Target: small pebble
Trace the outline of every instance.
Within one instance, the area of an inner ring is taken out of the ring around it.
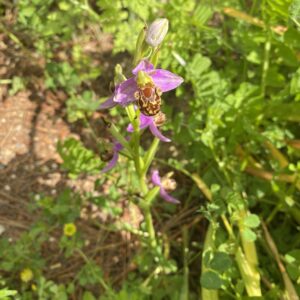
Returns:
[[[6,191],[11,191],[11,187],[9,185],[5,185],[4,188]]]
[[[0,224],[0,234],[1,236],[3,232],[4,234],[5,228],[4,226]]]

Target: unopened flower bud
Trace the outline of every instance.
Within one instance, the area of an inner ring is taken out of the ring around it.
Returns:
[[[146,37],[146,41],[150,46],[155,47],[159,46],[162,42],[166,35],[168,31],[168,20],[165,18],[159,18],[161,19],[156,19],[149,27],[147,31]]]
[[[117,64],[115,67],[115,68],[114,85],[116,86],[126,80],[126,78],[123,74],[123,72],[122,68],[120,64]]]

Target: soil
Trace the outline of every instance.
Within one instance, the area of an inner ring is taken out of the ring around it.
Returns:
[[[14,44],[8,36],[0,33],[0,79],[11,79],[15,76],[26,77],[27,83],[26,88],[10,96],[11,84],[0,84],[0,222],[0,237],[7,237],[12,243],[21,236],[23,232],[27,231],[39,216],[28,209],[30,201],[37,201],[39,194],[55,196],[67,188],[73,189],[80,193],[92,191],[97,176],[87,176],[74,180],[70,179],[60,167],[62,161],[56,150],[57,142],[69,137],[80,139],[87,143],[91,142],[87,139],[84,126],[75,126],[66,122],[65,109],[65,102],[68,96],[62,91],[53,91],[45,89],[42,77],[45,61],[32,53],[28,58],[28,51]],[[84,253],[102,267],[105,276],[114,284],[118,284],[134,266],[130,262],[130,258],[136,243],[129,234],[121,233],[112,233],[99,228],[95,223],[104,223],[108,218],[94,205],[88,202],[82,209],[81,219],[75,224],[85,239]],[[58,240],[63,232],[54,232],[52,237],[43,245],[43,256],[47,258],[49,268],[43,271],[48,279],[52,279],[58,282],[69,282],[85,263],[79,255],[74,255],[67,261],[58,249]],[[84,45],[84,50],[90,53],[96,64],[101,64],[102,68],[106,69],[107,78],[112,77],[113,70],[105,60],[112,47],[112,42],[110,36],[104,35],[99,39]],[[98,80],[93,84],[94,92],[107,94],[109,84],[108,80]],[[123,217],[127,222],[132,220],[129,210],[125,208]],[[64,57],[64,48],[56,56]],[[139,226],[140,220],[132,222],[134,226]],[[103,188],[109,191],[109,185]]]

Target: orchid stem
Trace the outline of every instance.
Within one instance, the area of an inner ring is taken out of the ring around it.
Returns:
[[[133,147],[132,146],[134,163],[139,182],[141,192],[144,200],[149,191],[146,181],[145,163],[143,159],[140,155],[140,134],[139,114],[140,114],[139,110],[135,110],[133,105],[129,105],[125,108],[127,113],[134,130],[132,139]],[[145,221],[146,229],[149,235],[150,245],[154,248],[157,244],[153,223],[151,211],[151,203],[147,202],[146,205],[141,205],[141,208],[143,211]],[[149,158],[151,163],[155,154],[155,150],[153,155],[147,159],[148,169],[149,165]],[[152,147],[148,150],[150,151]]]
[[[155,234],[155,230],[153,224],[152,216],[151,211],[151,203],[147,203],[140,208],[142,208],[145,220],[146,229],[149,235],[150,243],[151,247],[156,247],[157,243]],[[138,166],[136,163],[136,170],[138,174],[140,185],[141,190],[144,198],[148,193],[148,188],[146,183],[146,179],[145,175],[141,173],[141,170],[138,170],[137,167]]]

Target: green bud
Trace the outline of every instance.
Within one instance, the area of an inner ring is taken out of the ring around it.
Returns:
[[[119,64],[118,63],[115,67],[115,71],[114,82],[115,86],[116,86],[122,82],[126,80],[126,78],[123,74],[121,65]]]

